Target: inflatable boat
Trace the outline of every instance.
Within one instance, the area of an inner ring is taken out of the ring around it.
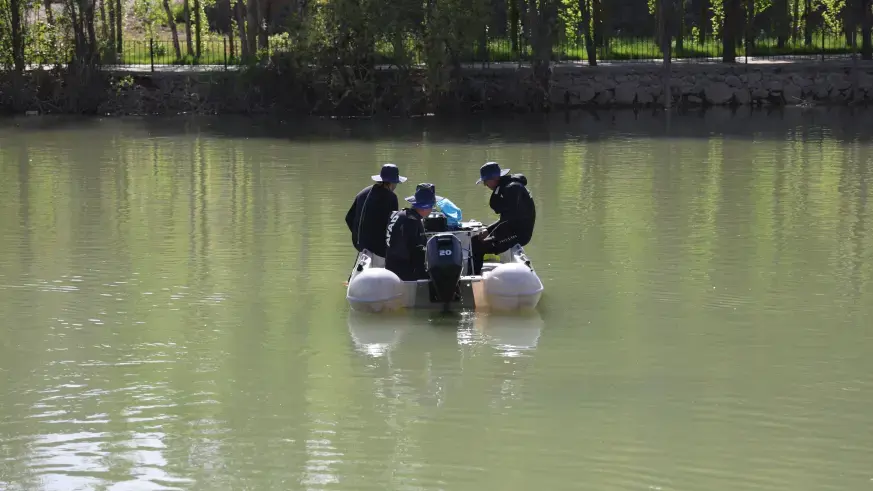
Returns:
[[[415,281],[403,281],[394,273],[384,268],[384,259],[365,249],[359,253],[349,278],[346,297],[352,310],[372,312],[392,311],[404,308],[429,308],[507,311],[535,309],[545,288],[520,244],[484,262],[481,275],[473,275],[471,241],[486,228],[478,220],[462,222],[456,230],[448,230],[437,219],[434,227],[426,218],[425,231],[427,238],[425,255],[428,278]]]

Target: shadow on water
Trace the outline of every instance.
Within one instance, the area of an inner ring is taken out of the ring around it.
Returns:
[[[337,119],[305,118],[282,120],[272,117],[222,116],[190,116],[95,118],[67,116],[15,117],[0,120],[0,136],[19,131],[79,131],[110,123],[125,135],[158,138],[197,134],[223,138],[266,139],[314,142],[339,140],[380,141],[388,140],[407,143],[469,143],[485,141],[513,143],[588,141],[620,137],[661,138],[712,138],[715,134],[730,138],[783,140],[788,136],[800,132],[810,139],[819,134],[840,140],[873,140],[873,109],[834,107],[803,108],[796,106],[785,107],[685,109],[668,112],[661,110],[585,110],[533,115],[471,115],[460,118],[435,117],[404,119]]]

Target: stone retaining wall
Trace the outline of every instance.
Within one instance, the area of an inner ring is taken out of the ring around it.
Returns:
[[[431,113],[500,112],[534,112],[544,110],[546,96],[552,109],[583,107],[603,108],[664,106],[663,69],[659,64],[630,64],[592,67],[581,65],[555,65],[549,95],[537,83],[530,68],[510,64],[464,69],[459,79],[437,98],[428,87],[426,74],[420,70],[401,73],[379,69],[373,78],[337,84],[336,77],[315,71],[292,76],[286,71],[264,68],[248,72],[95,73],[83,78],[59,71],[34,71],[21,76],[0,73],[0,110],[16,113],[82,113],[108,115],[145,114],[257,114],[363,116],[379,115],[408,116]],[[858,105],[873,101],[873,63],[810,62],[779,64],[674,64],[670,79],[673,106],[744,105],[804,105],[809,102],[824,105]]]
[[[671,72],[670,83],[674,105],[738,105],[761,104],[792,105],[811,102],[829,104],[861,103],[873,100],[873,63],[859,63],[855,69],[850,63],[808,63],[735,65],[713,64],[690,64],[674,65]],[[554,71],[550,97],[554,105],[618,107],[664,105],[664,93],[662,79],[664,72],[662,66],[629,65],[608,67],[557,67]]]

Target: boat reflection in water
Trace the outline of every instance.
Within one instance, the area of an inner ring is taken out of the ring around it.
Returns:
[[[500,351],[502,356],[520,356],[526,351],[533,350],[537,347],[538,341],[545,323],[540,314],[536,311],[524,314],[502,314],[496,313],[478,314],[472,317],[472,330],[482,341]]]
[[[362,312],[350,311],[347,322],[350,335],[357,350],[366,355],[379,358],[386,355],[395,347],[413,322],[410,317],[401,313],[377,315]]]
[[[426,334],[422,332],[414,333],[409,331],[434,329],[444,332],[443,327],[457,332],[457,344],[463,346],[487,345],[498,350],[501,356],[520,356],[526,351],[535,349],[545,323],[540,314],[536,311],[525,313],[467,313],[446,315],[435,313],[425,316],[415,313],[383,314],[379,315],[350,311],[348,318],[348,329],[353,342],[358,351],[371,357],[382,357],[397,347],[405,336],[419,337]]]

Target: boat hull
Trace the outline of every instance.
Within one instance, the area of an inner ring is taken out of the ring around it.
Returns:
[[[481,229],[469,228],[450,232],[460,240],[463,253],[463,269],[458,285],[456,299],[448,304],[450,309],[459,309],[508,311],[531,310],[537,307],[543,292],[543,285],[525,254],[522,246],[518,245],[499,255],[499,262],[486,262],[483,266],[481,275],[472,275],[471,240]],[[377,313],[404,309],[441,309],[447,306],[442,302],[438,301],[429,280],[403,281],[384,268],[384,259],[365,250],[359,253],[349,278],[347,297],[350,307],[356,311]]]

